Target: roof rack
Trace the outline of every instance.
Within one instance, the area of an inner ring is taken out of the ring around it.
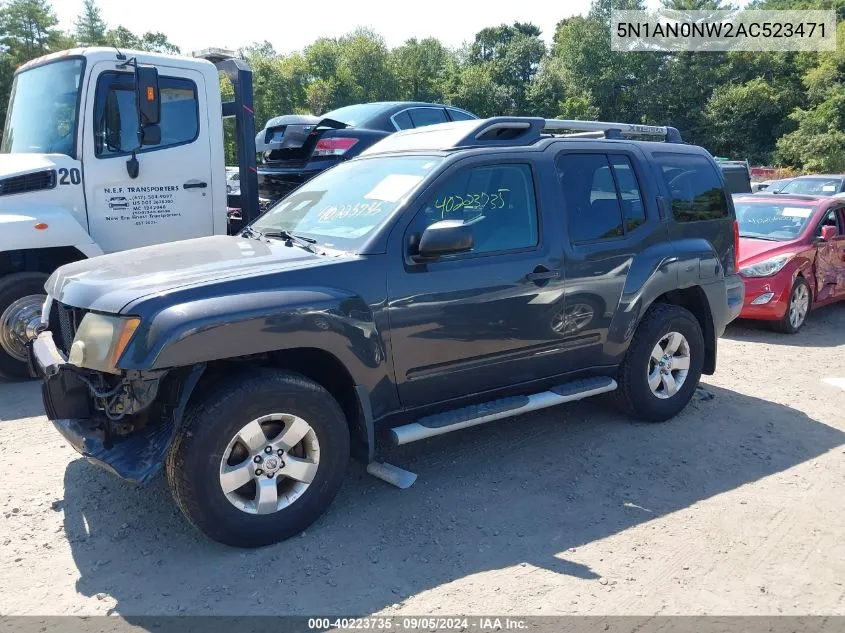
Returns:
[[[566,137],[615,139],[630,138],[647,138],[673,143],[683,143],[678,129],[672,127],[612,122],[546,119],[531,117],[495,117],[478,122],[469,133],[463,134],[460,140],[454,146],[471,146],[478,145],[480,141],[487,145],[525,145],[538,141],[544,132]]]
[[[591,133],[603,134],[605,138],[620,138],[624,136],[631,136],[660,137],[663,142],[681,143],[682,141],[679,131],[673,127],[611,122],[572,120],[546,119],[543,127],[544,131],[575,131],[575,134],[568,134],[564,136],[586,136]]]

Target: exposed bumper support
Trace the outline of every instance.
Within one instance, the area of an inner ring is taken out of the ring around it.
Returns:
[[[84,371],[68,363],[56,347],[49,331],[41,332],[31,343],[30,364],[43,376],[42,395],[47,415],[57,429],[73,448],[91,462],[128,481],[139,484],[146,484],[157,474],[171,445],[175,429],[181,420],[189,398],[205,368],[202,364],[195,366],[181,377],[177,401],[166,407],[158,421],[126,435],[114,436],[106,432],[108,422],[102,414],[94,411],[89,385],[78,375]]]

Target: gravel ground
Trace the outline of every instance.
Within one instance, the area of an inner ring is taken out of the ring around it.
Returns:
[[[345,486],[327,515],[300,537],[257,551],[234,550],[205,540],[182,520],[161,479],[146,488],[134,488],[80,459],[44,418],[37,383],[0,384],[0,455],[5,471],[0,483],[0,614],[368,614],[372,613],[431,614],[845,614],[845,308],[844,304],[815,312],[803,332],[790,337],[743,324],[731,326],[720,344],[718,373],[702,382],[704,389],[678,419],[659,425],[631,423],[603,400],[578,403],[429,440],[397,451],[392,461],[419,473],[419,481],[407,492],[394,489],[351,466]]]

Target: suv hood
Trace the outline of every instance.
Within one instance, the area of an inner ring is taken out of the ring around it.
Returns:
[[[163,294],[180,287],[191,286],[248,275],[264,274],[319,265],[326,261],[327,256],[313,254],[296,245],[288,246],[281,240],[266,241],[241,237],[213,236],[156,245],[101,256],[65,265],[56,270],[44,286],[52,298],[67,305],[110,313],[118,313],[131,302],[153,294]]]

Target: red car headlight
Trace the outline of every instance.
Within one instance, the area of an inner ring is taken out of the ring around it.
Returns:
[[[782,254],[745,267],[740,268],[739,274],[745,277],[765,277],[773,275],[781,271],[789,261],[793,258],[793,254]]]

